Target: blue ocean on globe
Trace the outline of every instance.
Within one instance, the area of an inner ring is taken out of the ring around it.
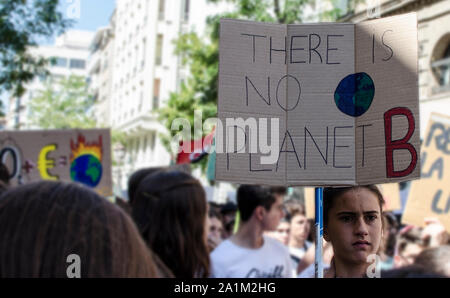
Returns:
[[[89,154],[85,154],[78,157],[72,162],[70,170],[71,175],[71,179],[74,181],[79,182],[91,187],[96,187],[99,183],[101,179],[102,175],[102,165],[100,161],[94,156]]]
[[[342,79],[337,87],[334,95],[335,103],[339,110],[349,116],[356,117],[363,115],[370,107],[374,97],[375,92],[375,88],[373,80],[367,73],[362,72],[349,75]]]

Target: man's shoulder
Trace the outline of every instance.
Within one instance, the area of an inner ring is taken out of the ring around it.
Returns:
[[[270,249],[274,249],[278,250],[283,251],[287,254],[289,254],[289,250],[287,246],[286,246],[278,240],[273,238],[264,236],[264,241],[266,242],[266,246],[270,248]]]
[[[218,256],[222,257],[224,255],[222,254],[227,254],[237,246],[233,244],[230,239],[227,239],[223,241],[211,252],[211,258],[220,257]]]

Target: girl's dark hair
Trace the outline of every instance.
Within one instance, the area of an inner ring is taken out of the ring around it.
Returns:
[[[5,164],[4,164],[0,162],[0,181],[4,183],[5,185],[9,185],[10,177],[10,175],[8,169]]]
[[[380,214],[383,214],[382,209],[384,204],[384,200],[382,195],[378,188],[374,185],[367,185],[363,186],[346,187],[336,188],[330,187],[324,188],[323,195],[323,219],[324,227],[327,227],[328,221],[329,212],[333,207],[336,199],[348,191],[353,190],[360,188],[365,188],[375,194],[378,200],[380,207]]]
[[[131,206],[133,203],[135,193],[140,183],[147,175],[151,175],[158,172],[167,169],[163,167],[151,167],[149,168],[145,168],[135,171],[130,177],[128,181],[128,201]]]
[[[174,274],[178,278],[208,277],[210,264],[205,232],[205,221],[207,213],[207,204],[204,190],[199,181],[188,174],[176,171],[164,171],[148,176],[142,180],[135,195],[132,211],[132,215],[136,222],[140,231],[147,243]]]
[[[221,221],[223,220],[222,214],[216,209],[214,207],[210,206],[208,213],[209,218],[216,218]]]
[[[67,259],[69,255],[78,255],[80,259],[80,272],[82,277],[158,277],[158,272],[151,252],[145,244],[132,220],[126,213],[91,190],[75,184],[45,181],[12,188],[0,196],[0,277],[67,277],[68,266]]]

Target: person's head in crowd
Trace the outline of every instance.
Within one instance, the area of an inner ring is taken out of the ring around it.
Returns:
[[[5,185],[9,185],[10,175],[10,174],[6,165],[0,162],[0,182],[4,183]]]
[[[323,196],[324,198],[323,208],[324,234],[324,239],[332,244],[334,253],[334,272],[336,277],[364,277],[370,264],[367,260],[368,256],[378,252],[381,242],[383,232],[382,209],[384,201],[381,194],[376,186],[370,185],[366,186],[335,188],[325,188]]]
[[[69,273],[83,278],[98,277],[159,277],[152,253],[140,236],[138,231],[131,218],[122,210],[91,190],[77,184],[45,181],[33,183],[10,189],[0,197],[0,277],[16,277],[20,278],[49,277],[67,278]],[[72,261],[78,259],[81,266],[68,269]]]
[[[289,241],[290,233],[290,222],[288,218],[285,217],[281,219],[279,224],[276,230],[277,236],[278,234],[278,239],[285,245],[287,246]]]
[[[160,171],[160,172],[147,176],[140,183],[134,198],[132,214],[141,233],[149,246],[162,260],[177,278],[209,277],[209,251],[207,245],[208,209],[205,192],[200,182],[189,174],[177,171]]]
[[[235,203],[231,201],[228,201],[226,204],[221,207],[221,212],[224,224],[226,224],[235,219],[236,213],[238,209]]]
[[[209,203],[208,201],[209,209],[209,210],[213,210],[215,213],[219,213],[220,215],[221,220],[222,218],[221,211],[222,205],[219,204],[215,202],[211,201]]]
[[[408,225],[401,229],[397,235],[395,252],[394,259],[394,266],[397,268],[413,264],[415,259],[425,247],[425,243],[422,239],[422,229],[411,225]]]
[[[383,229],[383,240],[381,245],[381,249],[384,255],[388,256],[389,257],[393,257],[395,252],[395,248],[396,238],[398,232],[399,224],[395,215],[390,212],[384,212],[383,215],[384,224]]]
[[[9,186],[10,176],[9,172],[5,164],[4,164],[0,162],[0,194],[1,194],[8,189]]]
[[[262,231],[275,231],[280,221],[284,216],[282,196],[275,197],[269,187],[254,185],[241,185],[237,191],[237,200],[241,223],[245,224],[249,223],[254,225]]]
[[[290,233],[290,221],[288,217],[283,217],[280,221],[275,231],[271,231],[264,233],[268,236],[276,239],[286,246],[288,245]]]
[[[210,206],[208,213],[209,217],[208,244],[211,252],[218,245],[222,242],[223,224],[221,219],[221,215],[215,208]]]
[[[167,169],[163,167],[148,167],[150,168],[146,168],[140,169],[134,172],[130,177],[128,181],[128,202],[131,206],[133,204],[134,196],[140,183],[147,175],[151,175],[158,172]]]
[[[442,246],[430,248],[423,250],[415,259],[414,264],[419,265],[425,268],[429,271],[443,276],[450,277],[450,245],[442,245]]]
[[[1,181],[0,182],[0,195],[9,189],[9,186]]]
[[[284,201],[284,199],[287,194],[287,188],[283,186],[273,186],[275,187],[271,187],[270,189],[273,195],[277,198],[281,198],[282,201]]]
[[[224,227],[222,235],[222,239],[227,239],[233,235],[236,223],[236,219],[233,219],[224,225]]]
[[[306,241],[308,237],[310,231],[310,227],[309,222],[306,217],[305,208],[303,204],[297,203],[291,203],[287,205],[287,210],[290,215],[290,227],[291,231],[289,243],[289,246],[296,247],[304,247]]]
[[[222,235],[222,238],[225,239],[229,238],[233,233],[233,230],[235,221],[236,213],[238,209],[237,205],[233,202],[229,200],[226,204],[221,207],[220,212],[222,216],[222,221],[224,228]]]

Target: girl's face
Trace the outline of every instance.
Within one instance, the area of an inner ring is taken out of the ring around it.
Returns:
[[[324,232],[324,239],[331,242],[334,250],[335,258],[339,259],[343,262],[357,264],[366,263],[369,255],[377,253],[381,242],[382,234],[382,221],[379,202],[376,195],[366,188],[361,188],[351,189],[335,199],[333,206],[329,211],[328,216],[328,225]]]

